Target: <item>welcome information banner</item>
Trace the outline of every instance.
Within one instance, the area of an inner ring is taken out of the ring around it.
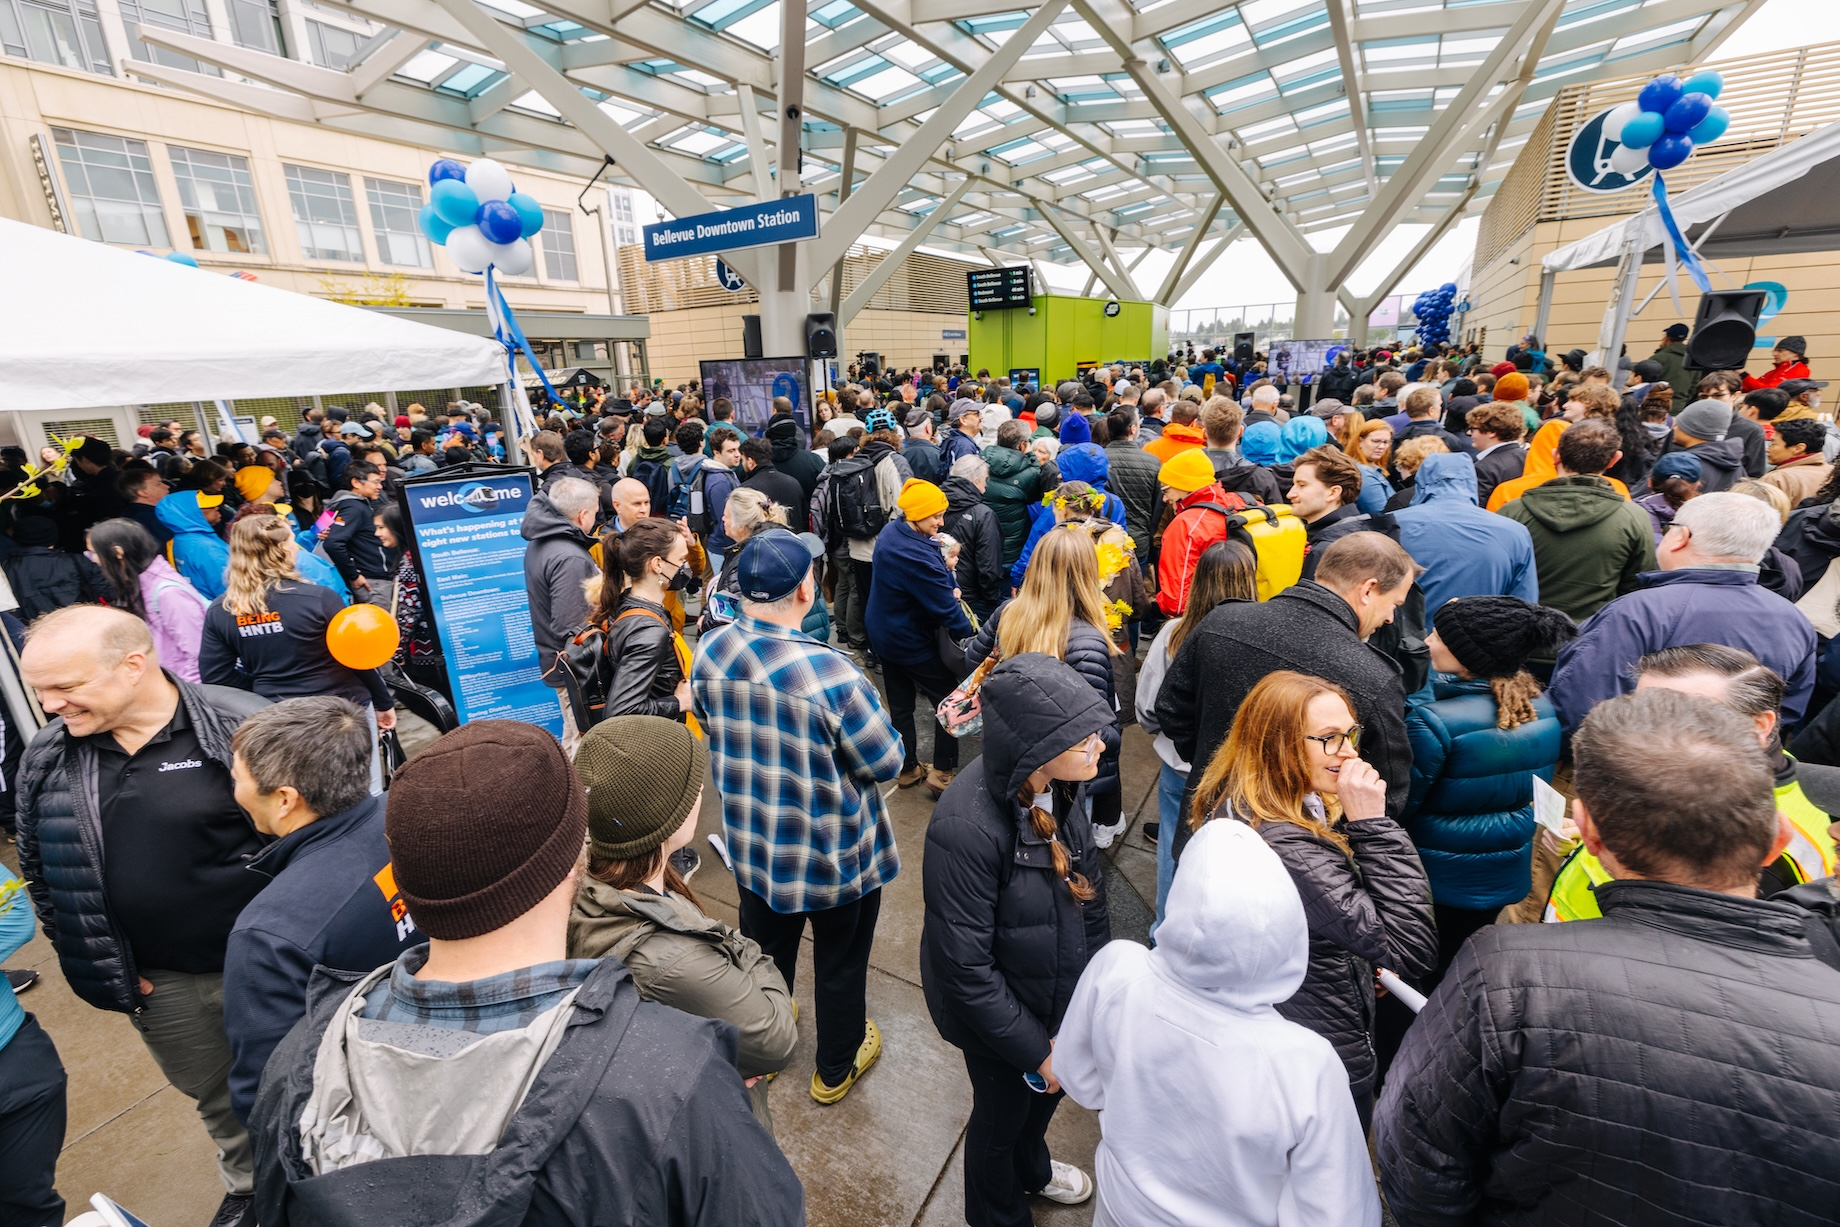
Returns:
[[[562,719],[556,691],[542,681],[543,666],[534,641],[522,563],[527,546],[519,531],[534,490],[531,470],[468,465],[463,473],[449,470],[403,482],[404,499],[428,607],[440,639],[457,714],[462,723],[477,719],[511,719],[538,725],[561,737]]]

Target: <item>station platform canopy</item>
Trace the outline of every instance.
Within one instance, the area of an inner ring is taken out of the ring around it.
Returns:
[[[368,20],[373,37],[333,66],[317,66],[152,25],[137,27],[142,40],[222,70],[222,77],[135,59],[126,71],[269,115],[590,176],[613,158],[613,175],[646,191],[674,218],[810,191],[824,219],[796,278],[742,252],[727,264],[751,284],[803,300],[863,235],[1009,262],[1084,264],[1112,296],[1171,303],[1187,285],[1204,244],[1210,260],[1242,233],[1258,239],[1299,290],[1299,328],[1328,324],[1348,277],[1400,223],[1428,225],[1430,242],[1489,196],[1557,89],[1576,81],[1668,69],[1702,60],[1758,6],[1753,0],[857,0],[317,0]],[[1178,253],[1159,285],[1137,285],[1132,272],[1156,248]]]

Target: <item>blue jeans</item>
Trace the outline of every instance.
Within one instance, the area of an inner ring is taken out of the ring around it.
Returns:
[[[1177,827],[1182,818],[1181,803],[1188,777],[1164,762],[1161,766],[1157,789],[1160,827],[1157,843],[1157,866],[1155,918],[1149,932],[1152,939],[1163,918],[1167,899],[1176,868],[1173,850]]]

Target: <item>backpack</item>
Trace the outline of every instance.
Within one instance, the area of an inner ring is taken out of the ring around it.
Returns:
[[[320,491],[322,498],[328,497],[334,492],[327,454],[315,447],[301,461],[302,466]]]
[[[632,466],[629,476],[645,485],[649,493],[651,506],[655,509],[667,508],[670,498],[668,463],[655,460],[637,460]]]
[[[1307,531],[1302,521],[1296,518],[1287,507],[1266,506],[1237,493],[1228,493],[1225,502],[1199,503],[1183,510],[1201,509],[1221,513],[1226,521],[1227,539],[1240,541],[1253,550],[1257,564],[1257,600],[1264,601],[1296,583],[1301,577],[1307,542]]]
[[[888,511],[881,506],[875,470],[877,458],[862,457],[859,453],[832,465],[831,526],[832,541],[839,536],[858,540],[875,538],[888,521]]]
[[[691,514],[693,490],[701,493],[705,462],[699,457],[686,476],[681,477],[669,489],[665,503],[667,515],[674,520],[688,521]],[[699,529],[691,523],[692,532],[706,533],[708,529]]]
[[[557,661],[578,730],[584,732],[604,719],[611,672],[606,653],[607,637],[613,623],[588,622],[572,631],[558,653]],[[615,622],[628,617],[643,616],[663,621],[648,609],[630,609],[616,615]]]

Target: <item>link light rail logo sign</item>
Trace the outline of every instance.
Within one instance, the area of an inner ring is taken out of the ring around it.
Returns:
[[[731,293],[738,293],[746,289],[746,281],[719,258],[715,263],[714,267],[716,279],[721,288]]]
[[[1611,110],[1607,109],[1593,117],[1577,130],[1568,148],[1565,163],[1568,177],[1574,185],[1585,191],[1602,194],[1620,192],[1653,175],[1653,167],[1646,162],[1634,173],[1625,173],[1612,166],[1611,158],[1621,146],[1606,136],[1604,128]]]
[[[655,262],[710,253],[815,238],[819,234],[816,196],[807,194],[643,226],[645,260]]]

